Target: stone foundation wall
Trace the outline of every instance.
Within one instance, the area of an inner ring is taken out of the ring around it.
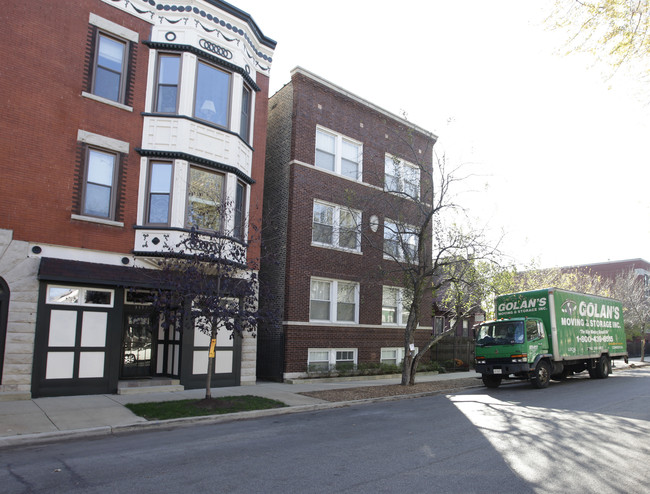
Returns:
[[[37,276],[40,259],[28,257],[30,245],[26,242],[13,240],[13,232],[9,230],[0,230],[0,275],[5,281],[9,287],[10,292],[4,362],[4,366],[0,388],[0,392],[23,393],[31,393],[32,370],[34,349],[34,343],[39,286]]]

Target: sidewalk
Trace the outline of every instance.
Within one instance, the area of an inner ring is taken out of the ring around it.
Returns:
[[[249,386],[226,387],[212,389],[212,397],[247,395],[254,395],[280,401],[286,404],[284,408],[160,421],[148,421],[134,414],[123,405],[131,403],[169,401],[187,399],[202,399],[206,390],[200,389],[172,392],[155,392],[127,395],[94,395],[42,398],[12,401],[0,401],[0,447],[43,443],[64,439],[106,435],[156,428],[179,427],[202,423],[212,423],[346,406],[349,402],[329,402],[298,394],[302,392],[394,384],[398,384],[401,380],[394,378],[366,380],[361,379],[330,382],[326,380],[312,380],[293,384],[262,382]],[[477,385],[479,375],[473,371],[432,375],[418,375],[416,382],[422,382],[470,378],[477,378]],[[621,361],[616,361],[616,370],[629,367]],[[630,364],[638,364],[638,359],[631,360]]]

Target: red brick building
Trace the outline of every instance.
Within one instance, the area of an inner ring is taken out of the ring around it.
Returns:
[[[409,306],[403,276],[394,259],[403,258],[417,247],[410,220],[415,217],[416,200],[427,188],[425,172],[421,174],[419,165],[431,170],[435,135],[301,68],[295,68],[290,82],[270,98],[264,205],[264,246],[276,255],[276,262],[263,267],[261,277],[275,292],[274,301],[282,312],[282,324],[258,332],[258,377],[279,380],[306,375],[307,371],[331,369],[341,365],[356,366],[366,363],[400,363],[404,356],[404,332]],[[415,346],[423,346],[432,333],[431,293],[424,299]]]
[[[143,299],[127,290],[136,286],[144,295],[150,287],[132,266],[153,268],[165,245],[173,245],[192,227],[212,229],[197,208],[197,183],[210,183],[217,197],[207,208],[231,201],[239,212],[218,228],[233,232],[232,242],[246,243],[249,225],[260,223],[263,192],[269,73],[276,42],[263,34],[250,15],[221,0],[182,0],[171,2],[152,0],[82,0],[67,3],[12,0],[3,4],[0,40],[7,47],[0,87],[2,93],[0,212],[0,392],[35,396],[117,392],[118,384],[128,378],[165,376],[187,387],[200,387],[205,379],[208,343],[201,333],[163,331]],[[213,384],[229,385],[255,382],[256,339],[231,340],[225,335],[217,342],[218,362]],[[260,244],[249,245],[248,258],[257,258]]]

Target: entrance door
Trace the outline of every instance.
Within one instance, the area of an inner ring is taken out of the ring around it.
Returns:
[[[153,377],[155,370],[155,347],[153,343],[154,333],[153,334],[154,327],[152,323],[152,317],[150,313],[131,314],[127,313],[125,317],[125,321],[122,348],[122,363],[121,378],[142,378]]]

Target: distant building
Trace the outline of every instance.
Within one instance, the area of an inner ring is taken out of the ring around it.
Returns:
[[[2,95],[0,213],[0,392],[37,396],[116,392],[120,384],[133,377],[166,377],[188,388],[203,386],[207,370],[207,337],[199,333],[164,331],[146,301],[152,283],[131,266],[155,268],[155,259],[193,227],[217,231],[224,226],[207,221],[208,212],[229,201],[238,209],[227,226],[234,234],[233,242],[246,242],[248,226],[261,221],[269,73],[276,42],[264,35],[249,14],[221,0],[153,1],[80,0],[73,2],[10,0],[2,4],[4,24],[0,37],[5,51],[0,91]],[[256,341],[253,337],[232,340],[222,334],[217,343],[218,365],[212,381],[215,385],[237,385],[255,382]],[[215,192],[213,203],[201,203],[194,192],[198,184],[210,184]],[[259,245],[249,245],[249,258],[258,257]]]
[[[398,364],[404,359],[404,333],[409,305],[403,283],[395,273],[395,263],[388,254],[396,254],[400,246],[395,237],[397,219],[408,225],[408,199],[404,198],[403,211],[388,208],[379,195],[405,190],[416,196],[426,187],[421,182],[420,170],[411,163],[413,149],[422,153],[417,161],[432,167],[435,135],[300,67],[291,72],[291,81],[270,98],[264,205],[264,246],[277,255],[277,262],[264,265],[261,273],[262,281],[272,286],[283,321],[278,327],[262,329],[258,335],[258,375],[262,378],[278,380],[305,376],[309,371],[330,370],[343,366],[356,367],[366,364]],[[430,339],[433,328],[431,291],[423,301],[415,347],[422,347]],[[460,335],[469,330],[469,324],[459,326]],[[412,149],[406,145],[407,136],[413,139]],[[442,316],[437,322],[442,327],[448,323]]]

